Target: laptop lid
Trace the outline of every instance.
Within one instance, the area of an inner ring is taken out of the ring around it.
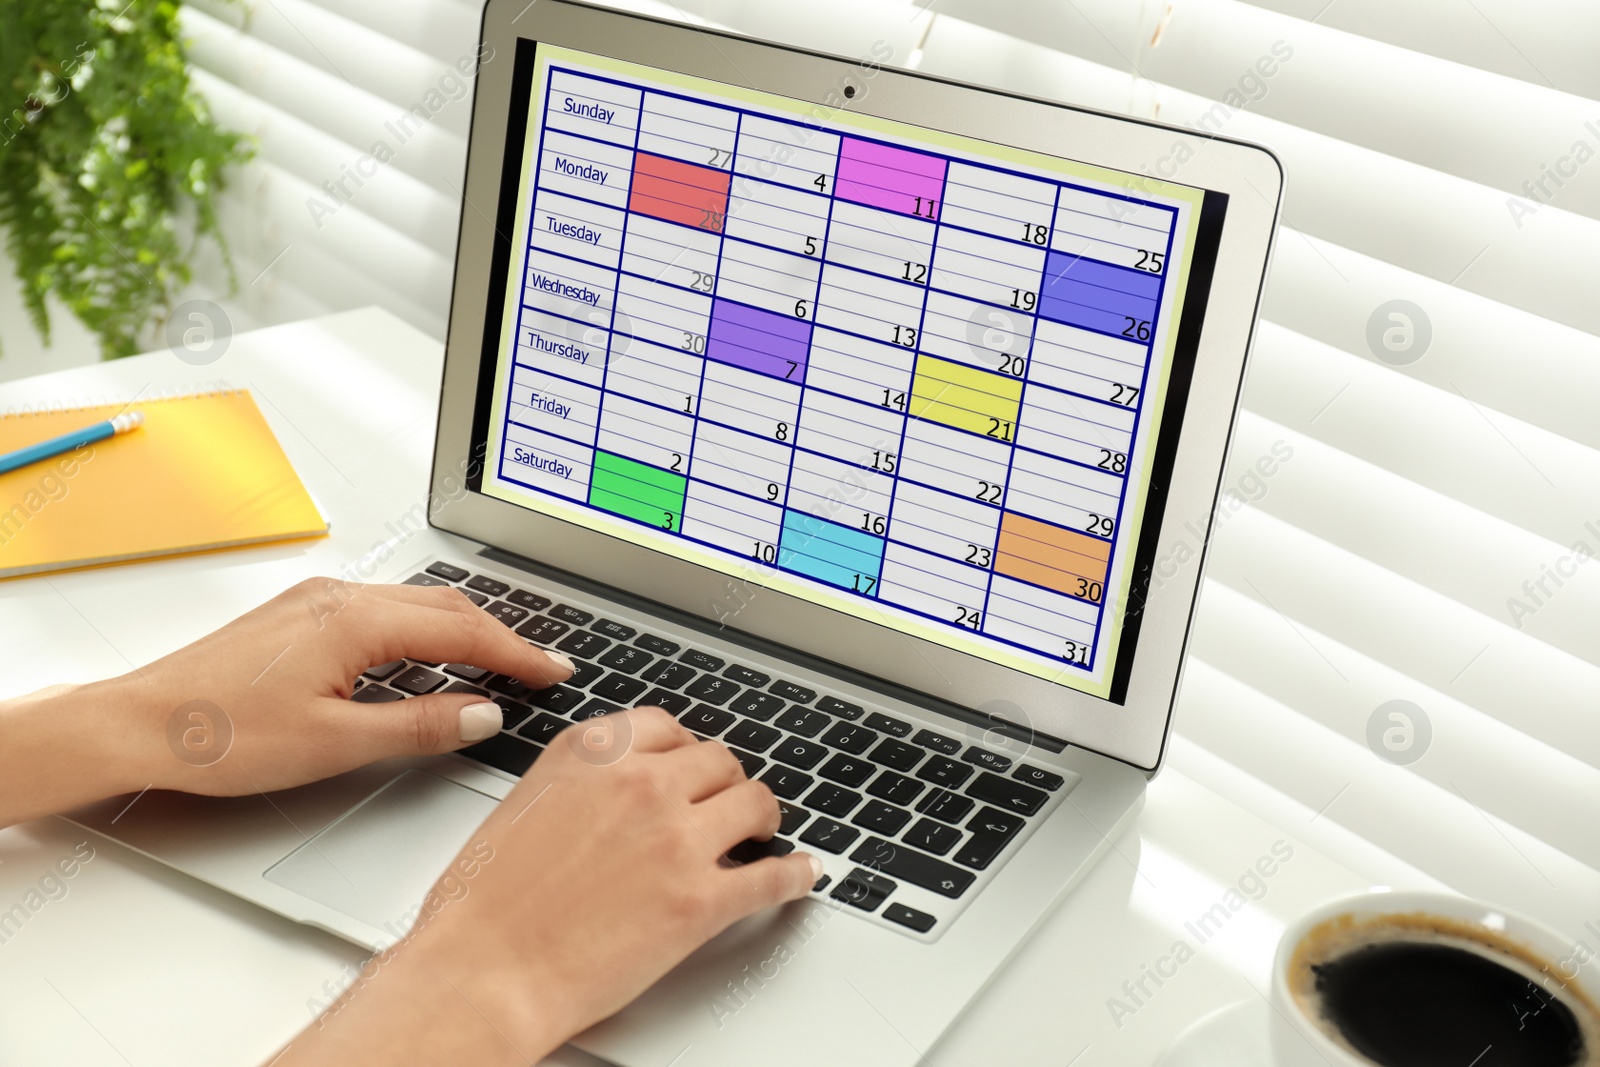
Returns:
[[[430,505],[434,525],[929,695],[1154,770],[1161,758],[1199,582],[1205,530],[1214,509],[1282,189],[1278,160],[1257,147],[887,69],[888,54],[835,58],[561,0],[490,0],[485,10]]]

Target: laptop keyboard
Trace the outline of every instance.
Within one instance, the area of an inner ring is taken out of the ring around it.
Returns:
[[[1062,775],[856,704],[721,656],[441,561],[406,579],[406,585],[451,585],[528,641],[564,652],[577,668],[569,680],[542,690],[472,665],[396,661],[372,667],[361,678],[352,699],[376,704],[434,692],[481,694],[502,706],[503,732],[457,753],[516,776],[524,774],[555,735],[574,722],[639,705],[661,705],[696,735],[725,742],[750,776],[766,782],[781,803],[782,825],[771,842],[744,841],[727,854],[736,864],[788,853],[798,845],[852,865],[834,886],[826,875],[813,891],[922,935],[933,931],[940,918],[893,899],[903,883],[958,902],[1066,783]]]

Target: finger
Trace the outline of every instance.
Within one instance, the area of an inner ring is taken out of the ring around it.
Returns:
[[[436,754],[453,751],[495,735],[502,729],[503,719],[500,707],[478,695],[438,693],[375,705],[327,697],[318,710],[331,721],[338,743],[355,764],[363,764],[394,756]]]
[[[699,740],[669,713],[660,707],[644,706],[630,709],[588,721],[592,722],[612,718],[625,717],[625,725],[619,723],[618,728],[632,730],[630,750],[642,752],[667,752],[697,744]]]
[[[541,687],[565,680],[573,673],[571,661],[561,653],[536,648],[489,615],[475,608],[453,588],[417,587],[410,593],[395,594],[392,587],[373,586],[365,588],[381,591],[356,601],[356,611],[339,616],[362,629],[362,639],[371,642],[379,663],[404,657],[433,662],[461,662],[493,670]]]
[[[721,853],[746,839],[767,840],[776,833],[780,825],[781,813],[775,797],[766,783],[747,779],[708,798],[692,807],[693,817],[703,833]]]
[[[794,852],[785,856],[764,858],[753,863],[717,872],[718,889],[728,925],[762,909],[805,897],[822,875],[824,867],[818,858],[806,852]]]
[[[683,798],[692,803],[701,801],[745,781],[746,777],[742,766],[725,744],[714,741],[677,747],[661,756],[669,795]]]

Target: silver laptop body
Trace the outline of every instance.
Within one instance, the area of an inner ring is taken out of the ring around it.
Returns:
[[[737,924],[575,1045],[623,1065],[916,1063],[1131,819],[1163,757],[1204,556],[1191,531],[1210,528],[1282,190],[1278,161],[1260,147],[893,71],[886,55],[839,59],[558,0],[490,0],[485,11],[433,474],[434,553],[385,578],[472,575],[465,588],[508,589],[567,609],[565,639],[604,624],[612,646],[652,639],[738,676],[747,709],[781,690],[789,710],[832,708],[823,747],[841,722],[917,749],[920,796],[904,802],[910,828],[869,828],[841,807],[842,849],[796,838],[825,861],[828,883],[806,900]],[[286,793],[220,800],[168,794],[75,811],[72,821],[265,908],[377,950],[405,933],[425,892],[516,775],[460,755],[382,764]],[[870,399],[855,367],[884,368],[881,436],[823,433]],[[960,842],[934,853],[903,843],[924,822]],[[668,398],[685,367],[700,368],[698,392]],[[768,746],[759,773],[792,772]],[[556,607],[504,616],[522,627]],[[786,478],[766,477],[773,455],[789,463]],[[981,862],[982,834],[1006,832]],[[1007,476],[981,477],[998,456]],[[589,402],[595,423],[573,432]]]

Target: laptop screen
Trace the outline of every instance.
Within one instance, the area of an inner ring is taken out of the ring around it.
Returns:
[[[492,382],[480,402],[485,494],[1094,695],[1119,701],[1154,549],[1151,515],[1163,498],[1196,341],[1180,339],[1184,300],[1203,306],[1215,241],[1220,205],[1198,189],[854,113],[843,96],[825,105],[522,41],[506,174],[516,188],[500,311]]]

